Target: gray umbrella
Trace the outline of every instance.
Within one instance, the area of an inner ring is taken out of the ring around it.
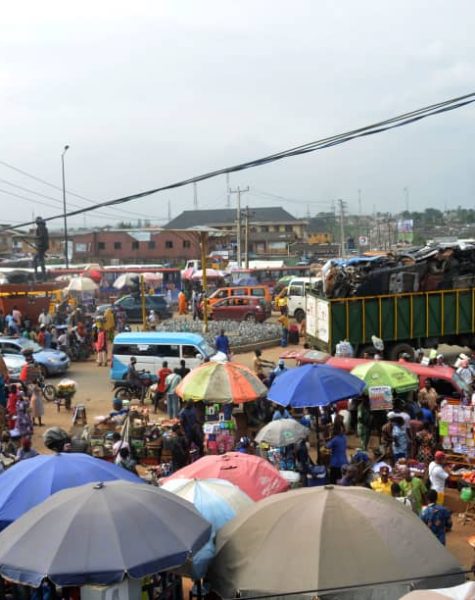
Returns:
[[[0,574],[11,580],[36,587],[46,577],[59,586],[93,584],[109,585],[119,582],[126,576],[136,579],[180,566],[206,543],[210,536],[211,526],[190,503],[170,493],[155,487],[120,481],[101,484],[88,484],[58,492],[20,518],[0,534]]]

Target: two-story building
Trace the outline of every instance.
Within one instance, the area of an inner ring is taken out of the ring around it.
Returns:
[[[241,218],[241,242],[244,249],[246,235],[248,240],[249,256],[266,257],[286,255],[289,253],[289,244],[305,239],[307,221],[297,219],[281,207],[257,207],[243,211]],[[237,241],[237,211],[233,209],[211,209],[207,210],[190,210],[184,211],[166,225],[164,229],[181,231],[194,226],[205,226],[217,229],[228,234],[227,240],[231,248],[235,248]]]
[[[145,228],[141,229],[102,229],[80,232],[71,232],[69,237],[72,241],[74,262],[99,262],[105,264],[148,263],[169,263],[175,265],[200,256],[199,242],[196,234],[191,233],[167,231],[160,228]]]

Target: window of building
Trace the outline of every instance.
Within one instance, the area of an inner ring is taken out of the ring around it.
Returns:
[[[152,250],[156,248],[156,244],[155,241],[149,241],[148,244],[148,248]]]
[[[170,249],[174,248],[173,247],[173,241],[171,240],[166,240],[165,243],[165,248]]]
[[[183,248],[191,248],[191,241],[189,240],[183,240]]]
[[[114,249],[116,250],[120,250],[122,246],[121,242],[114,242]]]
[[[292,226],[290,225],[286,225],[285,227],[285,231],[288,232],[292,232],[293,230]]]
[[[98,242],[98,250],[105,250],[106,245],[105,242]]]
[[[263,233],[269,232],[269,227],[267,226],[261,226],[261,232],[265,232]]]
[[[139,242],[137,241],[133,241],[132,244],[132,249],[134,250],[138,250],[139,248]]]

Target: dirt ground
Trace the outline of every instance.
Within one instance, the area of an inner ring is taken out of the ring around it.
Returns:
[[[67,375],[78,383],[78,391],[74,400],[74,404],[82,404],[86,406],[88,422],[93,423],[94,417],[108,414],[112,408],[112,386],[109,380],[109,368],[97,367],[91,359],[90,361],[82,363],[73,363]],[[447,547],[452,552],[465,568],[470,568],[475,560],[475,552],[467,542],[468,537],[475,535],[475,521],[471,521],[463,526],[458,515],[463,508],[458,499],[458,494],[456,490],[448,490],[448,505],[454,512],[454,525],[453,530],[448,536]],[[35,427],[34,438],[34,445],[41,452],[47,452],[42,440],[42,434],[48,426],[59,426],[67,430],[71,428],[71,414],[62,407],[59,413],[54,404],[45,404],[44,427]],[[283,350],[278,347],[263,350],[263,357],[276,362]],[[235,360],[252,368],[253,352],[234,356]],[[350,436],[349,441],[350,453],[357,445],[357,440]],[[49,379],[50,383],[57,383],[58,379]]]

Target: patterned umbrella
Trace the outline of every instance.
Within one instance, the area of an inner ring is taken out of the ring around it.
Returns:
[[[403,393],[418,389],[419,382],[416,374],[410,371],[403,366],[395,365],[382,361],[375,361],[358,365],[350,372],[355,376],[365,382],[366,388],[380,386],[388,386],[399,393]]]
[[[75,277],[70,280],[69,285],[65,289],[70,292],[74,291],[75,292],[92,292],[98,289],[98,285],[89,277]]]
[[[249,368],[234,362],[219,363],[214,361],[202,365],[191,371],[183,380],[176,389],[176,393],[185,401],[191,400],[196,401],[204,400],[213,403],[233,403],[238,404],[256,400],[267,393],[267,389],[261,381]]]
[[[257,434],[254,440],[259,443],[266,442],[272,446],[277,447],[284,447],[298,442],[306,438],[309,434],[309,429],[293,419],[281,419],[272,421],[263,427]]]

